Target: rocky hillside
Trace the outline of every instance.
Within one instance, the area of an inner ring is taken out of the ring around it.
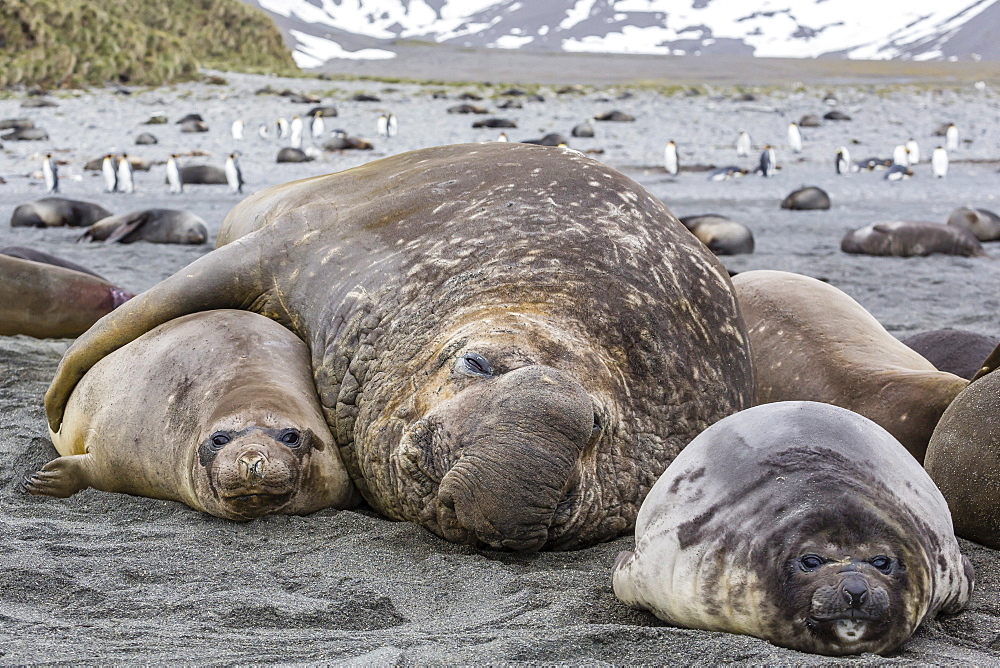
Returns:
[[[292,73],[297,69],[277,27],[262,11],[235,0],[0,0],[0,86],[25,85],[48,87],[110,84],[153,85],[195,78],[199,67],[238,71]]]

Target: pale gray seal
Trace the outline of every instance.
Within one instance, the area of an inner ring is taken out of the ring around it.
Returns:
[[[200,309],[239,307],[265,314],[292,329],[311,348],[314,377],[327,418],[355,484],[375,510],[395,519],[416,521],[449,541],[522,550],[579,548],[629,532],[642,498],[668,463],[696,433],[752,401],[752,366],[745,331],[725,268],[644,188],[607,166],[573,151],[512,143],[490,142],[429,148],[396,155],[339,173],[306,179],[260,191],[237,204],[221,226],[217,249],[149,290],[79,340],[66,354],[46,399],[50,424],[58,430],[67,396],[83,373],[106,354],[166,320]]]
[[[795,210],[826,210],[830,209],[831,203],[829,196],[823,189],[813,186],[798,189],[789,194],[780,205],[782,209]]]
[[[933,364],[939,370],[948,372],[970,381],[981,368],[983,363],[1000,342],[1000,337],[988,336],[969,331],[950,329],[941,329],[921,333],[902,339],[902,342]]]
[[[946,224],[963,228],[969,230],[981,241],[994,241],[1000,239],[1000,216],[990,210],[968,207],[962,207],[950,212]]]
[[[994,371],[977,379],[958,395],[945,411],[931,437],[924,463],[926,469],[947,500],[953,519],[956,534],[995,549],[1000,549],[1000,425],[996,419],[1000,409],[1000,374]]]
[[[113,215],[109,211],[94,203],[57,197],[41,198],[33,202],[22,204],[15,208],[10,221],[11,227],[57,227],[61,226],[80,227],[86,227],[101,219]]]
[[[67,497],[87,487],[182,502],[198,510],[234,520],[246,520],[270,514],[305,514],[329,507],[345,508],[360,500],[343,465],[321,411],[312,378],[308,348],[288,330],[269,319],[248,311],[214,310],[184,316],[165,323],[99,361],[80,382],[69,399],[60,431],[49,433],[60,456],[25,480],[29,493]]]
[[[101,278],[60,266],[0,254],[0,335],[8,336],[22,334],[38,338],[77,337],[103,316],[131,298],[132,294]]]
[[[896,437],[918,461],[922,461],[930,435],[947,405],[969,382],[962,378],[936,369],[932,364],[887,332],[879,322],[852,298],[835,287],[809,277],[787,272],[760,270],[740,273],[732,279],[750,338],[754,364],[757,404],[789,400],[819,401],[850,409],[878,423]]]
[[[898,221],[885,221],[876,223],[848,232],[841,241],[841,250],[846,253],[901,257],[924,256],[936,253],[970,256],[988,256],[978,239],[970,231],[956,226],[930,222]]]
[[[795,650],[831,655],[891,652],[905,641],[923,621],[963,610],[974,588],[974,571],[968,559],[959,551],[947,505],[931,478],[892,436],[870,420],[842,408],[814,402],[783,402],[752,408],[723,419],[696,437],[667,469],[646,497],[636,522],[636,552],[622,552],[613,571],[613,589],[620,600],[678,626],[752,635]]]
[[[77,241],[103,241],[109,243],[116,242],[126,244],[138,241],[145,241],[153,243],[200,244],[207,242],[208,231],[204,220],[195,214],[185,211],[169,209],[146,209],[123,214],[107,217],[90,226]]]
[[[754,249],[754,240],[752,232],[743,224],[717,214],[706,214],[681,218],[680,222],[686,226],[692,233],[716,255],[731,255],[752,253]]]

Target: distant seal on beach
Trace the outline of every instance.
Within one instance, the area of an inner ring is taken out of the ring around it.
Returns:
[[[823,189],[813,186],[798,189],[789,194],[781,203],[781,209],[798,210],[826,210],[830,209],[831,204],[829,196]]]
[[[626,122],[631,122],[635,121],[635,117],[628,113],[617,110],[611,110],[613,111],[599,113],[592,118],[597,121]]]
[[[1000,342],[1000,337],[984,335],[969,331],[950,329],[940,329],[921,333],[902,339],[902,342],[933,364],[939,370],[948,372],[970,381],[980,369],[987,358]]]
[[[946,224],[963,228],[969,230],[981,241],[994,241],[1000,239],[1000,216],[993,212],[985,209],[966,207],[962,207],[950,212]]]
[[[886,221],[876,223],[848,232],[841,241],[841,250],[846,253],[901,257],[922,256],[938,253],[973,257],[988,256],[978,239],[968,230],[956,226],[930,222],[898,221]]]
[[[47,398],[49,423],[58,430],[68,394],[85,371],[108,353],[163,322],[196,310],[239,307],[263,313],[288,327],[310,346],[314,378],[327,418],[355,484],[374,510],[395,519],[414,521],[452,542],[520,550],[581,548],[630,531],[642,497],[669,462],[693,436],[723,416],[751,405],[753,379],[748,342],[725,268],[644,188],[604,164],[574,152],[515,143],[490,142],[429,148],[388,157],[340,173],[310,178],[260,191],[237,204],[221,227],[217,249],[142,294],[127,311],[90,330],[65,356]]]
[[[103,241],[109,243],[116,242],[126,244],[138,241],[145,241],[153,243],[202,244],[207,241],[208,231],[204,220],[195,214],[185,211],[169,209],[145,209],[102,219],[88,228],[78,241]]]
[[[731,255],[752,253],[754,249],[754,239],[751,230],[741,223],[732,220],[726,217],[714,214],[690,216],[681,218],[680,222],[686,226],[692,233],[716,255]]]
[[[57,197],[41,198],[33,202],[22,204],[15,208],[10,221],[11,227],[57,227],[61,226],[80,227],[89,226],[101,219],[113,215],[109,211],[94,203]]]
[[[53,264],[24,259],[0,253],[0,335],[7,336],[22,334],[38,338],[76,337],[86,330],[100,318],[131,298],[132,294],[98,277]]]
[[[49,135],[43,128],[35,127],[21,127],[0,136],[0,139],[14,141],[44,141],[49,139]]]
[[[213,165],[185,165],[180,168],[180,174],[181,182],[186,185],[196,184],[209,185],[227,185],[228,183],[224,169]]]
[[[1000,373],[994,371],[974,381],[958,395],[945,411],[930,440],[924,466],[946,499],[952,514],[956,534],[995,549],[1000,549],[1000,426],[996,420],[1000,409]]]
[[[969,382],[953,374],[941,371],[886,331],[861,305],[837,288],[807,276],[781,271],[760,270],[743,272],[732,279],[749,334],[754,363],[758,404],[790,400],[820,401],[850,409],[878,423],[900,441],[918,461],[922,461],[931,433],[948,404]]]
[[[325,422],[313,384],[307,347],[288,330],[269,319],[247,311],[213,310],[180,317],[158,327],[99,361],[80,381],[69,400],[61,429],[49,434],[60,456],[25,480],[29,493],[67,497],[87,487],[179,502],[220,517],[241,521],[272,514],[307,514],[327,507],[348,508],[359,500]]]
[[[289,147],[284,147],[279,150],[276,158],[276,162],[281,163],[290,163],[307,162],[313,159],[300,149]]]
[[[784,402],[755,407],[723,419],[695,438],[678,456],[648,494],[637,519],[635,552],[621,552],[612,574],[615,594],[620,600],[677,626],[752,635],[794,650],[837,656],[870,652],[886,654],[900,646],[924,620],[961,611],[971,598],[975,578],[971,562],[960,553],[946,502],[928,475],[892,436],[870,420],[842,408],[814,402]]]

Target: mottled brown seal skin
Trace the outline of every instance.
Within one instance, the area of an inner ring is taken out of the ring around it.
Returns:
[[[834,406],[812,402],[783,402],[756,407],[730,416],[703,432],[677,457],[649,493],[636,520],[636,552],[622,552],[613,571],[613,589],[620,600],[678,626],[752,635],[795,650],[831,655],[891,652],[905,641],[922,622],[940,613],[954,614],[964,608],[973,593],[974,571],[968,559],[960,553],[945,500],[925,471],[888,432],[860,415]]]
[[[10,223],[12,227],[57,227],[61,226],[80,227],[90,226],[97,221],[112,215],[109,211],[98,205],[90,202],[54,197],[50,197],[19,205],[13,212]]]
[[[994,371],[972,382],[946,409],[930,440],[924,466],[946,499],[952,514],[956,534],[995,549],[1000,549],[1000,426],[996,420],[1000,410],[1000,374]]]
[[[77,241],[103,241],[107,243],[117,242],[125,244],[141,241],[156,243],[189,244],[197,245],[205,243],[209,235],[205,221],[195,214],[186,211],[167,209],[148,209],[104,218],[91,226]]]
[[[372,507],[389,517],[417,522],[452,542],[522,550],[578,548],[630,531],[643,496],[669,462],[701,429],[750,403],[753,394],[748,342],[725,269],[651,194],[630,179],[594,160],[563,149],[493,142],[431,148],[393,156],[347,171],[270,188],[246,199],[231,211],[220,232],[221,247],[143,294],[127,312],[98,324],[67,353],[46,399],[50,424],[58,428],[67,394],[84,371],[107,353],[165,320],[200,309],[238,306],[269,316],[293,330],[311,348],[313,373],[326,416],[353,480]]]
[[[0,335],[8,336],[22,334],[38,338],[76,337],[84,332],[98,320],[131,298],[132,294],[94,275],[51,264],[0,254]]]
[[[787,272],[759,270],[741,273],[732,279],[750,338],[755,370],[757,404],[793,400],[817,401],[844,407],[875,421],[901,442],[918,461],[922,461],[933,429],[948,404],[969,382],[942,371],[888,333],[874,317],[848,295],[834,287],[810,277]]]
[[[846,253],[901,257],[924,256],[936,253],[957,255],[971,257],[988,257],[980,242],[972,232],[961,227],[930,222],[898,221],[886,221],[872,224],[847,233],[841,243],[841,250]]]
[[[101,360],[85,375],[70,397],[60,430],[49,434],[60,456],[25,481],[30,493],[66,498],[85,487],[182,502],[198,510],[239,522],[271,514],[307,514],[327,507],[346,508],[360,500],[342,463],[322,413],[314,387],[307,347],[287,329],[257,314],[236,310],[215,310],[184,316],[163,324]]]

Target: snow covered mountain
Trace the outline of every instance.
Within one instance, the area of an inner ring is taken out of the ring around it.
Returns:
[[[392,58],[397,40],[415,40],[487,48],[651,54],[743,54],[767,57],[843,57],[855,59],[1000,59],[1000,41],[995,38],[1000,25],[1000,0],[762,0],[754,3],[741,0],[243,0],[267,11],[284,31],[300,67],[317,67],[330,58]]]

